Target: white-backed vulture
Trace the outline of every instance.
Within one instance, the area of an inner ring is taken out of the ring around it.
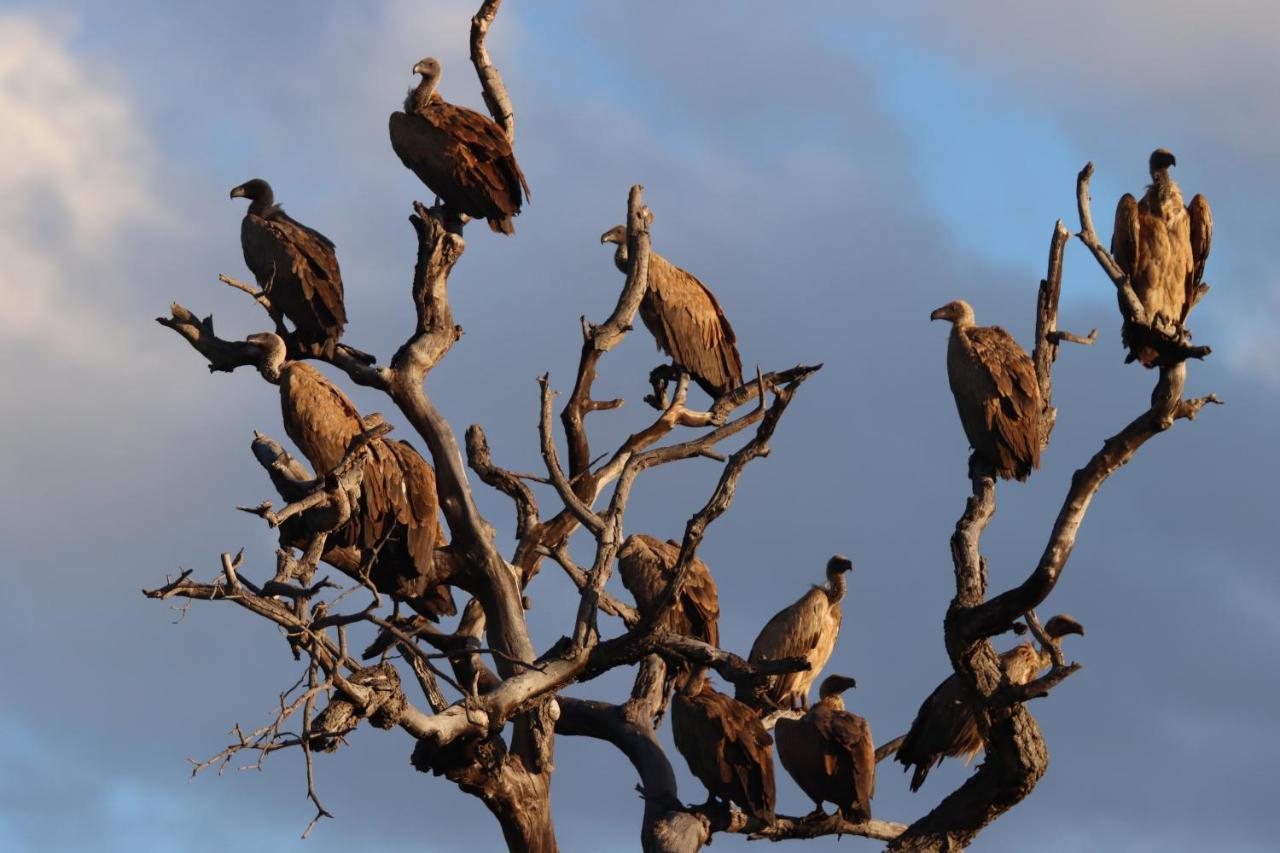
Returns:
[[[435,91],[441,76],[441,64],[434,58],[426,58],[414,65],[413,72],[423,77],[418,86],[410,90],[404,102],[404,112],[392,112],[388,123],[392,147],[405,165],[453,212],[487,220],[493,232],[514,234],[512,218],[520,212],[523,199],[530,196],[527,182],[514,156],[510,142],[501,128],[490,118],[474,111],[448,103]]]
[[[715,296],[699,279],[652,251],[649,256],[649,281],[639,308],[641,319],[656,341],[658,348],[670,356],[677,367],[685,370],[707,394],[716,399],[742,384],[741,360],[736,347],[736,335]],[[624,274],[629,268],[626,226],[619,225],[604,233],[600,243],[616,243],[615,264]]]
[[[709,800],[717,798],[737,804],[747,813],[764,822],[773,822],[776,793],[771,738],[752,709],[732,698],[714,690],[707,681],[704,668],[693,673],[672,701],[672,734],[677,748],[685,758],[691,771],[708,789]]]
[[[973,309],[966,301],[957,300],[933,311],[930,320],[945,319],[952,323],[947,352],[948,379],[965,433],[974,452],[1003,478],[1025,480],[1040,462],[1040,425],[1042,405],[1033,361],[1012,336],[999,326],[976,327]]]
[[[1122,196],[1117,207],[1110,252],[1126,274],[1153,327],[1174,330],[1181,328],[1196,298],[1211,245],[1213,224],[1211,211],[1205,198],[1198,194],[1185,207],[1180,189],[1169,173],[1169,168],[1176,165],[1176,157],[1166,149],[1157,149],[1149,157],[1149,170],[1152,180],[1140,202],[1129,193]],[[1145,366],[1153,367],[1159,359],[1159,353],[1143,340],[1142,332],[1126,323],[1121,334],[1130,350],[1130,360],[1137,359]]]
[[[618,567],[623,585],[634,596],[640,614],[647,616],[659,601],[673,575],[673,569],[678,560],[680,548],[674,541],[665,542],[643,534],[634,534],[627,537],[618,553]],[[703,561],[693,558],[680,596],[667,611],[659,626],[667,630],[717,646],[719,642],[718,626],[719,608],[717,587],[709,569]],[[668,661],[668,673],[664,690],[664,697],[681,685],[688,674],[688,667]]]
[[[833,652],[842,621],[841,604],[847,585],[845,574],[852,569],[852,562],[837,554],[829,560],[826,569],[826,585],[815,585],[796,602],[780,611],[764,626],[752,646],[749,657],[752,663],[794,657],[805,657],[810,663],[810,670],[768,676],[763,694],[765,699],[778,708],[789,709],[797,707],[808,708],[808,691]]]
[[[923,702],[895,757],[906,768],[915,767],[910,786],[912,791],[918,791],[930,771],[946,757],[964,757],[967,765],[984,745],[969,703],[967,690],[959,674],[952,673]],[[1048,652],[1027,641],[1001,654],[1001,667],[1010,684],[1021,685],[1029,683],[1052,664]],[[1081,624],[1065,614],[1051,618],[1045,625],[1045,631],[1054,641],[1067,634],[1084,634]]]
[[[361,485],[359,506],[349,523],[330,535],[330,545],[358,548],[375,588],[432,619],[456,612],[449,586],[435,582],[434,552],[442,537],[438,517],[438,499],[433,468],[406,442],[383,439],[370,442]],[[287,434],[313,467],[317,476],[324,476],[342,460],[352,440],[364,431],[363,421],[356,407],[341,389],[306,362],[285,360],[285,346],[278,336],[268,333],[248,338],[265,351],[259,369],[265,378],[279,385],[283,423]]]
[[[241,240],[245,262],[269,301],[273,319],[279,328],[286,316],[294,326],[294,337],[300,344],[317,347],[322,352],[330,356],[346,324],[343,285],[334,245],[327,237],[291,218],[275,201],[272,189],[266,180],[254,179],[231,189],[230,198],[249,198],[250,205],[242,221]]]
[[[815,803],[814,815],[821,814],[823,801],[833,802],[847,821],[855,822],[871,819],[870,801],[874,795],[876,760],[871,730],[865,719],[846,711],[841,693],[857,684],[852,678],[833,674],[823,680],[819,690],[819,700],[799,721],[781,717],[776,724],[774,734],[779,760],[798,785]]]

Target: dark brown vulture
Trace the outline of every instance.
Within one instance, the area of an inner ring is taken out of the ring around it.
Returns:
[[[1040,425],[1042,405],[1033,362],[1012,336],[999,326],[977,327],[971,305],[958,299],[932,312],[930,320],[944,319],[952,323],[947,354],[948,378],[966,436],[975,453],[1003,478],[1025,480],[1040,461]]]
[[[742,384],[742,369],[734,331],[714,295],[699,279],[655,253],[650,253],[648,285],[639,307],[640,316],[661,350],[671,357],[676,367],[686,370],[702,389],[715,399]],[[626,226],[618,225],[601,235],[601,243],[616,243],[615,264],[624,274],[629,268]]]
[[[844,574],[852,569],[852,562],[837,554],[829,560],[826,569],[827,585],[814,586],[797,601],[776,614],[763,628],[752,646],[749,657],[751,662],[797,657],[805,657],[812,666],[809,670],[770,676],[766,683],[764,697],[777,708],[788,709],[799,707],[808,708],[808,692],[832,653],[841,627],[841,601],[845,595],[847,582]]]
[[[846,711],[841,692],[857,685],[852,678],[833,674],[823,681],[819,691],[820,700],[799,720],[779,718],[774,733],[779,761],[800,787],[815,803],[814,815],[822,814],[822,802],[833,802],[847,821],[858,822],[871,819],[870,801],[874,795],[876,759],[870,727],[863,718]]]
[[[904,769],[915,767],[910,786],[912,791],[918,791],[930,771],[946,757],[964,757],[967,765],[983,747],[983,741],[968,701],[968,693],[959,674],[952,674],[937,687],[921,705],[910,729],[896,754],[896,760],[904,765]],[[1001,655],[1001,667],[1010,684],[1021,685],[1029,683],[1052,664],[1048,652],[1037,648],[1028,642],[1020,644]],[[1084,631],[1079,622],[1066,615],[1052,617],[1045,625],[1045,632],[1054,640],[1071,633],[1083,635]]]
[[[333,243],[322,234],[295,221],[274,200],[272,188],[264,179],[253,179],[231,190],[230,198],[249,198],[250,205],[242,221],[241,240],[245,262],[270,302],[272,318],[280,328],[284,317],[294,325],[294,336],[298,343],[315,347],[330,357],[346,323],[343,285]]]
[[[435,582],[434,552],[442,537],[438,521],[438,499],[433,469],[407,442],[381,439],[369,443],[357,511],[347,525],[330,535],[330,545],[358,548],[375,588],[432,619],[456,613],[449,586]],[[287,434],[310,463],[317,476],[324,476],[341,461],[353,439],[363,431],[363,420],[353,403],[336,385],[304,361],[285,360],[284,342],[275,334],[261,334],[247,339],[263,348],[265,354],[259,366],[264,377],[279,385],[283,422]]]
[[[634,596],[638,610],[645,616],[656,606],[673,574],[672,570],[678,560],[680,548],[675,542],[663,542],[653,537],[634,533],[626,539],[618,553],[618,566],[623,585]],[[691,563],[681,595],[667,612],[659,627],[718,647],[719,638],[717,622],[719,615],[717,587],[706,564],[695,558]],[[678,689],[688,674],[688,668],[674,663],[668,663],[668,675],[663,696],[669,696],[673,687]]]
[[[1213,222],[1209,204],[1199,193],[1185,207],[1180,189],[1169,173],[1169,167],[1176,165],[1176,157],[1166,149],[1158,149],[1150,155],[1149,169],[1152,180],[1141,201],[1126,193],[1118,203],[1110,250],[1120,268],[1125,272],[1153,327],[1173,331],[1181,328],[1195,301],[1211,246]],[[1142,332],[1125,325],[1121,332],[1130,352],[1130,360],[1137,359],[1145,366],[1152,367],[1158,362],[1160,353],[1142,341]]]
[[[404,112],[393,112],[388,123],[392,147],[402,161],[453,212],[487,220],[492,231],[508,234],[514,234],[512,218],[520,212],[523,199],[530,195],[526,180],[515,159],[510,142],[501,128],[490,118],[474,111],[448,103],[435,91],[441,76],[440,62],[428,57],[414,66],[413,73],[422,75],[421,83],[410,91],[404,102]]]
[[[710,801],[716,798],[737,804],[747,813],[764,822],[772,822],[775,816],[775,779],[770,736],[763,727],[757,714],[750,707],[712,689],[706,678],[704,668],[692,674],[672,701],[672,733],[677,748],[685,758],[691,771],[708,789]]]

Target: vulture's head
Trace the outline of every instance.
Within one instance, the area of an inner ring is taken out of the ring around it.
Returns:
[[[853,566],[851,560],[842,555],[838,554],[830,558],[826,568],[826,575],[830,577],[843,574],[852,570]]]
[[[606,244],[611,243],[619,245],[625,245],[627,238],[627,229],[625,225],[617,225],[602,234],[600,240],[601,244]]]
[[[1075,634],[1083,636],[1085,632],[1082,624],[1072,617],[1066,614],[1059,614],[1048,620],[1044,626],[1046,634],[1056,639],[1068,634]]]
[[[819,688],[819,697],[824,699],[830,696],[838,696],[852,688],[856,688],[856,680],[851,677],[840,675],[831,675],[824,679]]]
[[[263,377],[274,384],[280,381],[281,368],[286,358],[287,349],[284,340],[279,336],[273,333],[259,333],[247,337],[246,342],[258,348],[258,368]]]
[[[951,322],[957,327],[974,326],[975,318],[973,310],[969,304],[962,300],[955,300],[933,311],[930,316],[931,321],[941,319]]]
[[[416,63],[412,70],[413,74],[421,75],[424,82],[435,84],[440,79],[441,73],[441,65],[439,61],[432,57],[426,57]]]
[[[1159,171],[1166,170],[1172,166],[1176,166],[1176,158],[1172,152],[1167,149],[1162,148],[1158,148],[1150,154],[1149,163],[1149,170],[1153,175]]]
[[[230,199],[245,198],[261,206],[270,206],[273,201],[273,191],[267,180],[255,178],[233,188],[230,192]]]

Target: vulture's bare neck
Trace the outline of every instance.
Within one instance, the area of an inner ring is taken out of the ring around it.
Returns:
[[[618,244],[614,256],[615,266],[623,273],[629,272],[629,255],[626,241]]]
[[[1166,167],[1152,172],[1152,183],[1148,186],[1147,197],[1152,207],[1157,211],[1164,213],[1185,207],[1180,189]]]
[[[409,113],[417,112],[427,107],[435,93],[436,81],[425,78],[414,88],[409,90],[404,103],[405,111]]]
[[[834,573],[829,575],[826,590],[827,595],[831,603],[839,603],[843,598],[847,588],[847,581],[844,573]]]

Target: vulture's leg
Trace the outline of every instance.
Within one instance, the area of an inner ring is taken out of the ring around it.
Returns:
[[[814,810],[805,816],[802,820],[816,820],[814,821],[825,819],[827,816],[823,808],[821,801],[817,801]],[[838,814],[840,811],[838,808],[837,810]]]
[[[673,382],[678,382],[680,369],[671,364],[664,364],[656,367],[650,372],[649,381],[653,390],[652,394],[644,397],[644,401],[659,411],[667,409],[670,404],[667,389],[668,385]]]

